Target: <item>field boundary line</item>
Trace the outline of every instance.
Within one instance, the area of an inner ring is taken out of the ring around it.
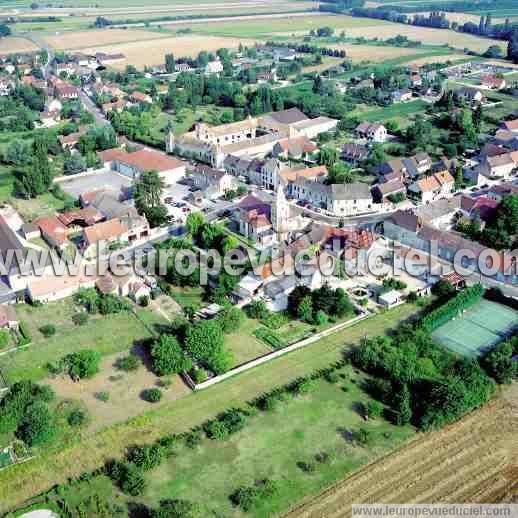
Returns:
[[[376,313],[369,313],[365,312],[349,320],[338,324],[328,329],[315,334],[314,335],[278,350],[266,354],[260,357],[245,363],[223,374],[196,385],[188,375],[184,373],[184,378],[189,386],[195,391],[205,389],[230,378],[236,375],[244,372],[294,351],[305,347],[319,341],[319,340],[342,330],[353,326],[360,322],[376,315]]]

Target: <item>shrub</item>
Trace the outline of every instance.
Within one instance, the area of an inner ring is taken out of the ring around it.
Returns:
[[[162,393],[160,389],[156,388],[152,388],[144,391],[143,398],[145,400],[152,403],[160,401],[162,398]]]
[[[200,445],[202,441],[202,434],[200,430],[193,430],[185,435],[185,443],[187,447],[193,449]]]
[[[254,300],[244,308],[249,317],[254,319],[261,320],[265,319],[269,313],[266,305],[264,301],[258,300]]]
[[[105,391],[101,391],[97,393],[96,393],[95,397],[99,400],[104,402],[108,402],[110,398],[110,396],[109,392]]]
[[[6,347],[9,341],[9,331],[8,331],[4,329],[0,329],[0,348],[2,348]]]
[[[69,374],[73,377],[76,377],[80,379],[93,377],[99,370],[99,365],[101,358],[100,352],[88,349],[86,349],[70,354],[64,357],[63,360],[68,369]]]
[[[146,295],[144,295],[139,298],[138,302],[140,306],[145,307],[149,306],[150,300],[150,298]]]
[[[328,323],[328,318],[327,314],[323,311],[322,310],[318,310],[314,315],[314,324],[317,325],[324,325]]]
[[[217,318],[219,322],[224,333],[230,333],[237,332],[241,326],[244,320],[244,313],[240,308],[236,307],[231,307],[225,309],[221,311]]]
[[[307,473],[311,473],[315,472],[315,464],[311,462],[299,461],[301,462],[297,462],[297,466],[304,472]]]
[[[177,340],[174,336],[168,335],[161,335],[157,341],[153,345],[151,351],[153,370],[160,376],[187,371],[192,367],[192,362],[184,353]]]
[[[198,384],[204,382],[207,378],[207,372],[202,368],[196,368],[191,371],[191,376],[196,384]]]
[[[310,392],[314,389],[316,384],[315,380],[311,379],[307,378],[309,379],[303,379],[297,382],[295,388],[295,393],[299,395],[301,395],[306,394]]]
[[[352,438],[353,442],[363,446],[368,444],[370,440],[370,432],[363,428],[359,428],[361,429],[355,430],[352,433]]]
[[[88,420],[88,415],[86,411],[82,409],[73,409],[69,415],[67,420],[69,425],[74,427],[78,427],[82,426],[86,424]]]
[[[374,400],[370,400],[365,407],[367,416],[369,417],[373,417],[373,418],[381,416],[383,412],[383,405],[379,402]]]
[[[218,420],[215,420],[210,422],[206,425],[205,430],[207,435],[210,439],[219,440],[223,440],[227,438],[229,434],[226,424]]]
[[[49,409],[45,403],[41,401],[36,401],[29,405],[26,410],[18,428],[16,432],[17,437],[24,441],[28,446],[36,446],[49,441],[55,435],[56,431],[53,417]]]
[[[77,313],[72,316],[72,321],[75,325],[80,326],[85,325],[88,321],[89,318],[88,313],[82,312],[81,313]]]
[[[118,368],[124,371],[134,371],[138,369],[141,363],[138,357],[132,354],[131,354],[119,359],[117,363]]]
[[[186,500],[180,499],[169,499],[160,501],[160,508],[151,511],[151,518],[201,518],[203,515],[199,506]]]
[[[244,512],[248,512],[254,508],[257,505],[266,500],[270,499],[278,493],[279,488],[277,482],[269,479],[263,479],[265,480],[256,481],[254,485],[248,486],[244,486],[235,491],[230,497],[233,504],[241,508]]]
[[[43,335],[43,336],[47,338],[53,336],[56,332],[56,327],[52,324],[47,324],[40,327],[39,330]]]
[[[30,341],[32,338],[29,331],[29,328],[26,322],[20,320],[19,325],[19,331],[22,337],[27,340]]]
[[[340,378],[339,374],[335,371],[328,371],[330,372],[326,372],[324,375],[325,380],[332,384],[334,384],[338,382]]]
[[[119,481],[120,488],[124,493],[134,497],[142,494],[146,486],[146,483],[142,473],[137,466],[130,464],[123,464]]]
[[[160,465],[164,458],[164,450],[160,445],[154,444],[152,445],[146,445],[132,448],[128,456],[128,460],[144,471],[148,471]]]

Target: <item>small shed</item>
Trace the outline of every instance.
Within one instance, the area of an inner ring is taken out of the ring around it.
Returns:
[[[391,307],[397,304],[401,301],[401,293],[396,290],[391,290],[386,292],[379,295],[378,298],[378,303],[385,307]]]

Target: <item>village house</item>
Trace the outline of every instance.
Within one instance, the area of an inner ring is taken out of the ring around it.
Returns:
[[[18,329],[19,321],[14,308],[12,305],[2,304],[0,307],[0,329]]]
[[[423,203],[429,203],[436,199],[450,196],[454,189],[455,181],[452,175],[447,170],[430,176],[422,177],[410,185],[408,189],[409,193],[418,199]]]
[[[463,217],[471,221],[478,220],[482,229],[487,222],[495,213],[499,203],[497,200],[487,196],[481,196],[476,198],[466,195],[462,195],[460,202],[460,211]]]
[[[11,92],[14,87],[14,83],[10,80],[5,80],[7,79],[0,78],[0,97],[3,96],[9,96]]]
[[[205,70],[204,71],[206,75],[219,74],[224,71],[223,70],[223,65],[219,59],[217,60],[211,61],[205,66]]]
[[[379,166],[376,171],[386,182],[396,179],[405,182],[415,178],[430,171],[433,164],[431,157],[427,153],[421,152],[409,158],[398,159],[394,159],[384,163]]]
[[[463,87],[456,91],[456,94],[458,98],[462,99],[471,104],[476,103],[481,103],[484,101],[484,97],[483,93],[479,90],[475,88],[467,87]]]
[[[391,95],[393,103],[397,103],[406,102],[412,100],[413,95],[411,90],[405,89],[403,90],[398,90],[394,91]]]
[[[134,91],[134,92],[130,94],[129,98],[132,103],[137,104],[152,104],[153,100],[152,100],[151,96],[148,95],[139,91]]]
[[[54,91],[54,95],[61,100],[77,99],[79,96],[79,92],[78,88],[72,85],[65,83],[60,83],[55,86]]]
[[[214,169],[206,165],[198,164],[190,176],[195,187],[203,192],[204,197],[208,199],[213,199],[221,197],[227,192],[233,190],[234,186],[234,177],[224,171]]]
[[[346,143],[342,148],[341,157],[344,161],[352,165],[356,165],[361,162],[367,159],[369,155],[369,149],[365,146],[355,143]]]
[[[387,139],[387,131],[385,127],[381,124],[376,123],[362,122],[356,127],[355,132],[358,137],[374,143],[384,143]]]
[[[372,194],[373,198],[376,203],[384,203],[392,200],[389,198],[399,195],[406,195],[406,188],[404,184],[399,180],[395,179],[388,182],[380,183],[373,186],[372,190]]]
[[[288,158],[302,159],[308,162],[314,154],[318,151],[318,146],[306,137],[303,136],[279,140],[274,146],[272,152],[272,157],[279,158],[290,159]]]
[[[124,54],[120,53],[106,54],[108,53],[99,52],[95,54],[96,62],[101,66],[105,66],[119,63],[124,62],[126,58]]]
[[[238,232],[246,238],[253,242],[260,248],[266,248],[271,246],[275,243],[276,239],[271,220],[271,205],[252,195],[248,195],[239,202],[232,215],[232,220],[236,226]]]
[[[50,247],[60,249],[64,249],[68,240],[68,228],[55,216],[50,216],[46,217],[41,217],[32,222],[40,229],[41,235]]]
[[[518,166],[518,152],[512,152],[493,156],[486,156],[477,167],[479,173],[488,178],[502,178],[507,179]]]
[[[488,74],[481,76],[481,83],[485,88],[493,90],[500,90],[506,88],[506,81],[503,76],[499,76]]]
[[[500,125],[500,129],[510,132],[517,133],[518,135],[518,119],[512,119],[514,120],[503,121]]]

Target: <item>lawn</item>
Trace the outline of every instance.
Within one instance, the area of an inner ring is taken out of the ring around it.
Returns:
[[[258,321],[245,316],[245,320],[238,332],[225,336],[225,348],[231,352],[234,358],[233,367],[240,365],[268,353],[272,352],[271,348],[253,335],[254,330],[260,325]]]
[[[374,458],[393,448],[413,434],[411,427],[395,427],[381,418],[373,419],[366,423],[357,411],[358,403],[371,399],[361,388],[365,379],[363,375],[355,374],[350,366],[341,372],[342,380],[334,385],[322,380],[317,382],[317,387],[310,394],[283,402],[274,412],[263,412],[252,418],[243,430],[225,441],[218,442],[205,439],[199,449],[193,450],[180,445],[176,455],[146,476],[149,486],[142,499],[147,505],[154,506],[163,498],[181,498],[201,503],[203,516],[242,516],[241,512],[232,506],[229,497],[237,488],[265,478],[277,480],[280,484],[279,494],[271,501],[267,501],[249,513],[250,516],[272,516],[283,511],[309,494],[314,494]],[[354,446],[347,438],[349,432],[362,427],[372,434],[372,443],[366,447]],[[306,473],[298,466],[299,462],[315,463],[316,468],[314,473]],[[332,459],[329,463],[316,464],[315,455],[325,452]]]
[[[342,331],[328,336],[309,346],[278,358],[205,390],[192,393],[168,405],[117,425],[108,427],[89,437],[76,437],[60,444],[59,448],[51,447],[34,460],[0,473],[0,512],[23,502],[55,484],[64,482],[69,478],[99,467],[106,459],[123,456],[127,445],[153,441],[168,433],[180,433],[200,423],[233,406],[240,406],[264,392],[331,364],[341,358],[345,348],[359,342],[365,336],[375,336],[384,334],[402,321],[415,316],[419,309],[416,305],[405,304],[371,318]]]
[[[91,317],[85,326],[75,326],[72,322],[71,318],[74,313],[74,308],[70,298],[59,302],[51,303],[38,307],[26,305],[19,305],[16,309],[20,320],[26,322],[33,340],[30,347],[0,357],[0,367],[9,384],[22,379],[41,380],[48,375],[47,364],[58,360],[66,354],[86,348],[92,348],[104,355],[110,354],[130,349],[135,344],[148,339],[152,336],[148,328],[131,313],[126,312],[104,316],[96,315]],[[39,330],[40,327],[51,322],[56,326],[56,334],[49,338],[45,338]]]
[[[400,121],[407,120],[408,116],[425,111],[429,104],[419,99],[403,103],[396,103],[386,107],[381,108],[369,106],[367,109],[361,110],[358,114],[363,120],[380,122],[395,119]],[[355,113],[353,110],[352,114],[354,117]]]
[[[204,290],[201,286],[193,287],[181,287],[170,285],[171,291],[171,296],[181,307],[194,306],[200,307],[206,304],[203,299],[204,295]]]

